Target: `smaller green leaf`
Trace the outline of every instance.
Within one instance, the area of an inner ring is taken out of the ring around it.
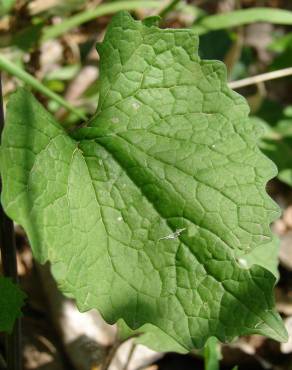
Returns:
[[[21,316],[21,308],[24,304],[24,300],[26,296],[21,289],[8,278],[3,278],[5,277],[0,276],[0,332],[6,332],[10,333],[12,331],[14,323],[17,318]]]

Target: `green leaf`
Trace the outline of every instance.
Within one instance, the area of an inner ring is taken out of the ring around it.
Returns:
[[[2,140],[1,164],[3,181],[2,201],[8,215],[24,227],[28,234],[34,255],[40,262],[51,261],[55,278],[63,292],[76,299],[80,310],[98,309],[108,323],[113,323],[121,319],[133,330],[147,331],[153,339],[152,347],[164,346],[167,337],[169,349],[201,347],[211,335],[225,342],[239,335],[258,333],[279,340],[286,340],[287,335],[279,315],[274,311],[273,288],[276,278],[263,267],[254,265],[249,268],[240,264],[239,258],[272,240],[269,224],[279,215],[278,208],[265,192],[265,182],[276,174],[275,166],[257,148],[258,133],[248,119],[248,108],[245,100],[227,87],[225,67],[220,62],[200,60],[198,56],[198,39],[193,30],[161,30],[135,21],[126,13],[120,13],[112,20],[102,44],[98,46],[101,59],[99,89],[100,97],[97,111],[86,127],[69,136],[28,92],[20,90],[9,100],[7,121]]]
[[[6,332],[10,333],[12,331],[14,323],[17,318],[21,316],[21,308],[24,303],[25,295],[18,286],[13,283],[10,279],[0,276],[0,332]]]
[[[292,12],[287,10],[262,7],[254,8],[233,11],[225,13],[213,15],[204,17],[194,24],[193,29],[199,34],[203,34],[211,31],[223,29],[228,29],[232,27],[236,27],[257,22],[264,22],[278,24],[288,25],[292,25]]]

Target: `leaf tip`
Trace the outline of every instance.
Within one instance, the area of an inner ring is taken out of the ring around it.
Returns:
[[[255,325],[255,333],[266,336],[279,342],[287,342],[289,337],[285,326],[282,319],[278,313],[274,310],[266,310],[265,313],[264,321],[260,322],[259,323]]]

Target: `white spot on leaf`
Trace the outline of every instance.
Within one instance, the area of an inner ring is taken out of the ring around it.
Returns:
[[[119,123],[119,118],[117,117],[113,117],[111,120],[111,122],[115,124]]]
[[[246,260],[246,259],[243,258],[239,258],[238,261],[239,264],[242,268],[247,269],[248,269],[248,264]]]
[[[140,104],[137,102],[133,102],[132,107],[136,110],[138,110],[140,108]]]
[[[186,230],[186,228],[181,228],[183,229],[177,229],[175,232],[168,235],[160,238],[159,240],[170,240],[177,239],[180,235],[182,232]]]

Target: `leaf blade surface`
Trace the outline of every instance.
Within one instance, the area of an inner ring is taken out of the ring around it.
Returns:
[[[62,290],[76,299],[81,311],[96,307],[108,322],[113,323],[122,318],[131,329],[146,327],[149,333],[153,327],[157,343],[167,342],[168,349],[176,349],[175,342],[186,351],[194,347],[201,347],[210,336],[215,336],[224,342],[239,335],[256,333],[267,335],[278,340],[285,340],[286,333],[280,318],[273,309],[274,304],[272,293],[276,278],[263,267],[254,265],[248,268],[239,263],[242,256],[272,240],[269,224],[278,214],[278,210],[265,191],[265,182],[276,174],[275,166],[257,148],[258,136],[247,117],[248,109],[244,99],[227,88],[225,70],[219,62],[201,61],[197,53],[198,42],[193,30],[160,30],[135,21],[125,12],[113,18],[103,43],[98,48],[101,58],[100,99],[97,112],[86,127],[69,136],[27,92],[21,91],[12,98],[3,139],[2,162],[4,185],[2,201],[8,214],[23,226],[28,233],[34,253],[41,262],[50,259],[54,274]]]

